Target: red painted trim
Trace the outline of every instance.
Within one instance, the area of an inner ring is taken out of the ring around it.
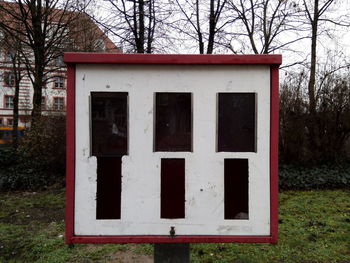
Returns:
[[[278,237],[278,154],[279,120],[279,70],[278,66],[271,66],[271,96],[270,103],[271,107],[270,116],[270,197],[271,201],[270,206],[270,231],[272,238],[272,242],[276,244]]]
[[[254,65],[280,65],[282,61],[282,55],[177,55],[155,54],[129,54],[107,53],[64,53],[64,61],[67,63],[72,63],[76,64],[81,63],[110,64],[214,64],[247,65],[245,64]]]
[[[279,87],[278,66],[281,62],[281,55],[250,55],[246,56],[206,55],[166,55],[112,54],[97,54],[65,53],[65,62],[72,62],[72,64],[68,63],[67,106],[67,167],[66,190],[66,243],[220,243],[228,242],[251,243],[276,243],[278,236],[278,129],[279,121],[278,117],[279,103],[279,98],[278,91]],[[175,237],[163,236],[74,236],[74,192],[75,170],[75,63],[121,63],[164,64],[257,64],[272,65],[270,77],[271,87],[270,137],[270,230],[270,236],[179,236]]]
[[[173,237],[167,236],[75,236],[70,239],[72,243],[226,243],[230,242],[249,243],[271,243],[272,239],[271,236],[177,236]]]
[[[66,156],[67,160],[66,165],[66,234],[66,243],[73,243],[74,227],[74,195],[75,173],[75,65],[69,64],[67,66],[67,73],[68,79],[67,88],[67,92],[66,99],[67,97],[66,116]]]

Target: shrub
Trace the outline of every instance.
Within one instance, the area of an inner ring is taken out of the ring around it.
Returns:
[[[306,92],[307,88],[307,75],[304,71],[298,74],[289,74],[282,83],[280,95],[280,139],[279,143],[280,159],[283,163],[307,165],[311,163],[315,165],[342,160],[349,160],[347,145],[350,139],[350,80],[348,76],[338,75],[335,74],[322,76],[323,81],[319,85],[318,90],[316,110],[314,114],[310,114],[309,104],[309,100]]]
[[[279,185],[280,189],[285,190],[291,190],[289,189],[298,190],[323,189],[342,188],[350,188],[350,163],[342,163],[344,164],[321,165],[313,167],[307,167],[291,165],[281,165],[279,169]]]
[[[44,116],[36,123],[35,127],[26,132],[24,136],[20,141],[19,147],[16,151],[11,148],[0,150],[0,161],[0,189],[10,190],[17,189],[43,189],[55,183],[59,183],[63,184],[65,172],[65,118],[62,116]]]

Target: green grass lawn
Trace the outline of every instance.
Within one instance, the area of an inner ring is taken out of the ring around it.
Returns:
[[[289,191],[280,193],[280,204],[279,241],[277,245],[263,244],[191,244],[191,256],[192,262],[236,262],[244,263],[267,262],[292,263],[335,262],[350,263],[350,192],[346,190],[331,190],[327,191]],[[2,193],[0,199],[0,262],[41,262],[45,263],[62,262],[77,262],[81,263],[102,262],[152,262],[152,246],[128,244],[104,245],[81,244],[69,247],[64,242],[64,189],[36,193],[30,192]]]

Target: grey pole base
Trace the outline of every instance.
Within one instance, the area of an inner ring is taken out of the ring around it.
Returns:
[[[190,261],[190,247],[189,243],[157,243],[155,244],[154,245],[154,263],[189,263]]]

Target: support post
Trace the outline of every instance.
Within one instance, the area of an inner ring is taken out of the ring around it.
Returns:
[[[190,247],[189,243],[159,243],[155,244],[154,245],[154,263],[189,263],[190,261]]]

